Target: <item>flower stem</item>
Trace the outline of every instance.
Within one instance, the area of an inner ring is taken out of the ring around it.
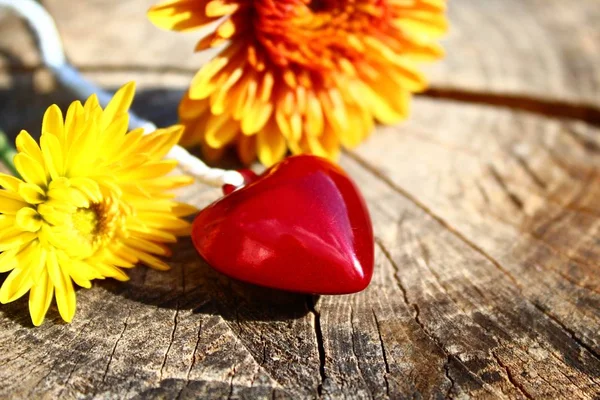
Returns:
[[[0,130],[0,160],[13,174],[18,175],[14,162],[14,157],[17,153],[15,148],[11,144],[9,139],[4,131]]]

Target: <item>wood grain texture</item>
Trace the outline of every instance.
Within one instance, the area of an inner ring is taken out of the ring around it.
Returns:
[[[77,315],[72,325],[62,323],[54,305],[42,327],[32,328],[24,300],[0,307],[0,397],[25,398],[365,398],[434,398],[571,398],[592,399],[600,397],[600,290],[599,257],[600,129],[595,115],[598,105],[599,1],[581,0],[577,6],[556,0],[452,0],[450,10],[454,30],[447,41],[448,59],[430,71],[437,88],[414,102],[411,120],[399,126],[379,128],[365,144],[344,154],[340,162],[361,188],[371,211],[376,237],[376,269],[371,287],[358,295],[313,297],[261,289],[222,277],[197,257],[188,238],[175,245],[168,273],[135,268],[128,283],[97,282],[91,290],[79,290]],[[71,59],[104,87],[113,88],[132,78],[139,82],[135,110],[163,126],[175,122],[177,101],[201,58],[187,57],[197,36],[180,37],[152,29],[142,14],[152,0],[69,2],[46,0],[56,17]],[[0,126],[14,136],[22,128],[38,133],[43,110],[54,102],[64,107],[72,100],[39,65],[34,43],[20,24],[0,13]],[[196,185],[179,193],[181,199],[201,207],[219,197],[218,191]]]
[[[429,69],[433,86],[447,91],[472,92],[488,96],[516,96],[521,99],[537,99],[543,102],[555,101],[600,107],[600,77],[597,66],[600,62],[600,31],[597,23],[600,19],[600,3],[596,0],[582,0],[575,3],[558,0],[450,0],[449,15],[452,27],[445,43],[448,52],[444,63],[434,65]]]

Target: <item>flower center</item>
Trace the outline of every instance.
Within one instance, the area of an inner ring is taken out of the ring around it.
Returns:
[[[97,249],[105,244],[113,238],[121,225],[122,217],[117,205],[113,201],[106,200],[101,203],[91,203],[89,207],[85,208],[79,208],[72,214],[72,225],[82,246],[85,250],[86,256],[93,254]]]
[[[95,235],[98,230],[98,216],[97,211],[91,208],[80,208],[74,213],[73,217],[73,223],[74,227],[78,232],[82,236],[87,238],[95,236]]]
[[[322,74],[338,68],[341,60],[357,62],[364,57],[362,50],[356,46],[357,39],[369,35],[385,36],[385,30],[389,25],[389,12],[385,4],[379,1],[355,0],[298,0],[285,7],[277,2],[265,0],[257,0],[255,4],[256,11],[254,27],[258,41],[267,52],[271,61],[278,65],[286,67],[298,67]]]

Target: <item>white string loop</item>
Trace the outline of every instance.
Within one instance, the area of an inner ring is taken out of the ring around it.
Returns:
[[[113,96],[85,78],[78,70],[67,62],[61,39],[55,23],[52,17],[43,6],[34,0],[0,0],[0,6],[9,9],[25,19],[37,38],[43,63],[52,70],[58,80],[66,87],[73,91],[78,97],[85,99],[93,94],[97,95],[101,105],[105,107]],[[244,179],[240,173],[234,170],[227,170],[209,167],[182,147],[177,145],[167,154],[167,158],[177,160],[183,170],[205,184],[218,187],[228,184],[238,187],[243,185]],[[143,128],[146,134],[156,130],[156,124],[139,117],[131,111],[129,112],[130,120],[129,125],[131,129]]]

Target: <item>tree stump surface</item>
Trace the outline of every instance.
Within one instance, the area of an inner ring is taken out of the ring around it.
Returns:
[[[25,398],[382,398],[549,398],[592,399],[600,397],[600,57],[600,0],[452,0],[449,11],[453,29],[445,43],[447,59],[429,69],[433,88],[414,100],[411,118],[398,126],[380,127],[367,142],[343,155],[339,163],[354,178],[368,202],[376,234],[376,269],[370,288],[356,295],[314,297],[272,291],[237,282],[214,271],[197,256],[189,238],[176,244],[168,273],[140,267],[132,269],[130,282],[96,282],[91,290],[78,290],[77,314],[72,324],[64,324],[53,305],[43,326],[32,328],[25,299],[0,307],[0,397]],[[151,0],[70,1],[49,0],[44,2],[56,18],[70,60],[101,86],[113,89],[131,79],[139,83],[134,109],[162,126],[175,122],[177,101],[205,55],[190,55],[198,34],[181,35],[155,30],[144,17]],[[14,137],[22,127],[38,134],[44,109],[54,102],[64,107],[74,98],[56,85],[49,73],[40,67],[35,43],[21,22],[4,12],[0,16],[0,126]],[[220,197],[218,191],[197,185],[180,192],[180,198],[201,207]]]

